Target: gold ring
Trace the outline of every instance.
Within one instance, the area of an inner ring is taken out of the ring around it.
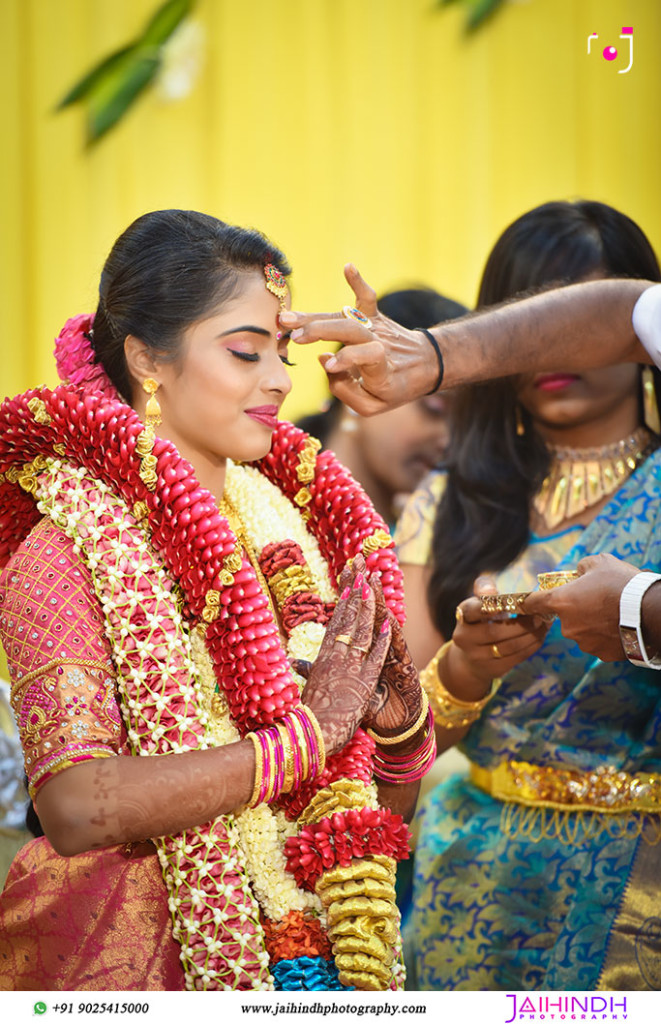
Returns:
[[[346,318],[354,320],[369,329],[372,327],[372,321],[357,308],[349,305],[345,305],[342,310],[342,314]]]
[[[461,607],[457,607],[455,611],[455,617],[457,623],[462,623],[464,620],[464,615],[463,611]]]
[[[353,643],[350,645],[352,650],[358,651],[365,655],[369,654],[369,649],[365,649]]]
[[[498,658],[499,659],[503,657],[503,656],[499,649],[497,644],[493,644],[492,643],[491,648],[494,658]]]
[[[345,644],[346,646],[351,647],[352,645],[352,636],[345,634],[341,634],[336,637],[334,642],[339,643]]]

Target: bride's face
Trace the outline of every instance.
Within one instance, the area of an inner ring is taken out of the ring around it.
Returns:
[[[177,362],[159,364],[157,377],[161,384],[157,395],[163,420],[157,434],[172,441],[182,455],[191,462],[199,475],[206,475],[224,464],[227,458],[239,461],[250,461],[264,456],[270,450],[272,433],[282,404],[292,385],[286,367],[288,337],[280,338],[277,317],[280,307],[278,299],[266,289],[264,274],[257,271],[244,274],[244,283],[235,297],[223,306],[220,312],[193,324],[185,332]]]

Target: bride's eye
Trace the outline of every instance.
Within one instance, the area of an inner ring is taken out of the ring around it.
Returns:
[[[258,353],[253,353],[230,349],[229,347],[228,351],[237,358],[245,361],[254,362],[258,361],[260,357]]]

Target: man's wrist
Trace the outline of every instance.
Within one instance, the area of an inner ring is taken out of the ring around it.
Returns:
[[[633,665],[661,670],[661,657],[645,642],[642,624],[642,603],[645,595],[661,578],[660,574],[645,571],[638,573],[630,579],[623,589],[620,596],[620,615],[619,622],[620,636],[626,657]]]
[[[661,366],[661,284],[657,284],[645,289],[636,302],[632,314],[632,325],[636,335],[657,366]]]
[[[444,375],[444,362],[443,357],[439,343],[432,331],[426,328],[417,328],[422,333],[423,333],[431,346],[435,356],[435,372],[433,376],[433,382],[432,386],[426,395],[430,395],[436,393],[440,388],[442,384]]]

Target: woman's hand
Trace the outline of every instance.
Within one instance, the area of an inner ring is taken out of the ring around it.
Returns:
[[[512,618],[495,616],[482,611],[480,595],[498,592],[494,583],[489,577],[479,577],[474,584],[474,596],[463,601],[457,608],[457,622],[453,635],[453,645],[461,656],[462,674],[466,680],[470,674],[474,680],[473,693],[458,696],[468,701],[481,699],[492,680],[503,675],[536,652],[544,641],[549,626],[538,617],[525,615]],[[458,667],[456,659],[454,669]]]
[[[339,580],[340,595],[317,658],[306,673],[308,681],[301,697],[318,719],[328,754],[332,753],[344,746],[363,719],[379,679],[390,641],[390,623],[384,618],[375,633],[376,600],[373,590],[366,578],[366,565],[362,555],[357,555],[351,568],[345,568]]]
[[[412,660],[400,626],[395,617],[388,611],[379,580],[372,583],[376,601],[376,624],[386,621],[390,621],[391,637],[379,682],[369,704],[363,725],[372,729],[379,735],[389,738],[405,732],[418,720],[422,708],[423,696],[417,670]]]
[[[371,329],[338,313],[303,314],[285,310],[279,316],[280,324],[287,329],[293,328],[292,341],[306,345],[329,337],[345,346],[335,354],[325,353],[318,358],[328,375],[331,392],[361,415],[372,415],[412,401],[429,393],[438,377],[438,364],[429,342],[422,333],[406,329],[378,312],[375,292],[363,279],[355,267],[349,263],[344,269],[345,278],[354,291],[356,307],[372,321]]]

